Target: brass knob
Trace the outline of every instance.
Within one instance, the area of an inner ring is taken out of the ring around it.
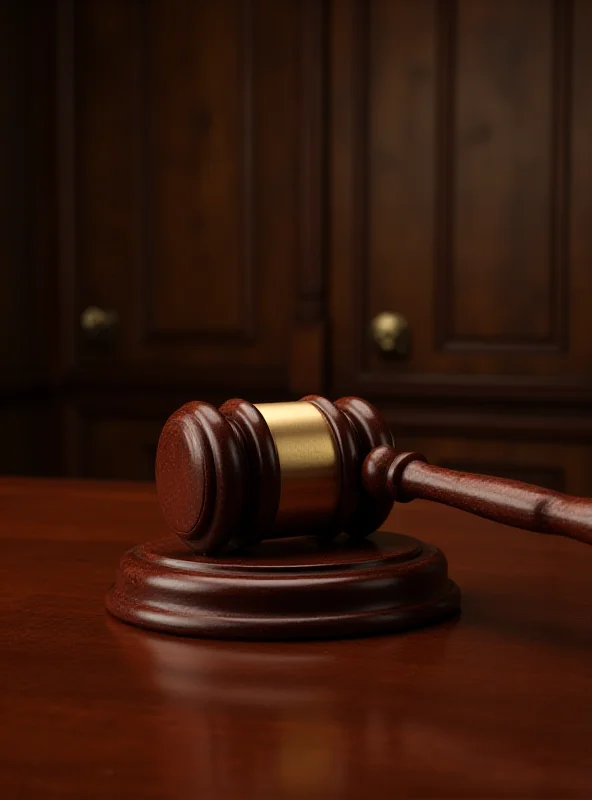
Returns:
[[[96,339],[112,333],[117,326],[118,316],[114,310],[107,310],[94,306],[89,306],[81,313],[80,320],[81,327],[83,331],[89,338]]]
[[[373,318],[370,327],[371,336],[384,356],[405,357],[409,354],[410,348],[410,332],[408,320],[402,313],[384,311],[380,313]]]

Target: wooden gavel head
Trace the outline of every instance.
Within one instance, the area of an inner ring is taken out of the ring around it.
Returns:
[[[320,396],[312,395],[295,402],[253,405],[242,399],[230,400],[218,409],[205,402],[188,402],[169,418],[160,436],[156,461],[156,483],[161,508],[167,524],[201,554],[219,553],[229,546],[253,545],[263,539],[311,534],[329,538],[343,531],[354,537],[362,537],[376,530],[388,516],[394,500],[386,494],[369,494],[362,483],[362,464],[373,448],[393,444],[392,435],[385,421],[373,406],[360,398],[346,397],[334,403]]]

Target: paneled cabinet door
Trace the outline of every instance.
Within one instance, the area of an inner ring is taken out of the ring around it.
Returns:
[[[404,394],[535,394],[549,397],[592,396],[592,337],[590,333],[590,298],[592,294],[592,158],[592,105],[589,90],[592,79],[592,4],[586,0],[415,0],[341,0],[332,4],[331,215],[331,284],[335,391],[382,397]],[[383,311],[394,313],[399,338],[402,319],[406,338],[395,343],[385,335]]]
[[[310,154],[306,105],[316,78],[302,61],[306,42],[315,38],[319,3],[266,0],[91,0],[61,5],[59,22],[61,159],[62,298],[64,306],[62,345],[65,372],[78,380],[117,380],[178,375],[194,384],[280,386],[286,382],[293,319],[298,310],[296,266],[310,242],[307,198]]]

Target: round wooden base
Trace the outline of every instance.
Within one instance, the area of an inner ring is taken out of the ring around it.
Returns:
[[[177,537],[166,538],[133,548],[122,557],[115,582],[107,597],[107,608],[116,618],[141,627],[178,635],[232,639],[270,640],[339,638],[399,631],[432,623],[460,610],[459,588],[448,578],[446,558],[437,548],[407,536],[378,532],[360,542],[354,542],[344,536],[326,544],[314,537],[266,540],[251,549],[216,558],[196,555]]]

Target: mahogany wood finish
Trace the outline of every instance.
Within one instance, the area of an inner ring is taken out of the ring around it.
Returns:
[[[288,357],[292,346],[303,360],[322,347],[322,331],[309,345],[305,331],[321,329],[320,138],[322,72],[317,68],[324,15],[317,0],[281,3],[270,0],[222,0],[214,3],[174,0],[123,3],[93,0],[81,4],[67,0],[56,5],[60,70],[58,78],[60,149],[61,296],[63,300],[61,362],[68,379],[78,385],[201,386],[211,400],[216,391],[287,392],[293,371]],[[88,305],[117,312],[118,332],[104,343],[86,335],[80,328],[80,315]]]
[[[319,407],[338,446],[340,482],[338,503],[330,526],[320,531],[301,531],[328,536],[345,531],[357,537],[373,532],[385,519],[394,500],[404,502],[418,498],[443,503],[509,525],[535,531],[572,537],[592,545],[592,500],[574,497],[518,481],[445,469],[423,463],[427,459],[415,452],[397,452],[389,443],[392,435],[377,409],[359,397],[342,398],[334,404],[316,395],[302,398]],[[272,434],[258,409],[244,400],[231,400],[218,410],[205,402],[188,403],[172,415],[162,431],[156,468],[159,498],[166,521],[175,532],[189,540],[197,551],[208,555],[232,545],[236,547],[274,536],[290,535],[273,528],[280,498],[281,468]]]
[[[330,392],[362,394],[382,409],[398,434],[436,463],[445,437],[446,463],[462,465],[468,451],[480,448],[479,471],[514,475],[518,469],[558,473],[568,493],[592,495],[591,445],[592,341],[589,332],[592,243],[592,167],[588,143],[592,138],[592,111],[587,92],[592,78],[592,5],[586,0],[449,0],[340,0],[333,2],[329,44],[331,109],[329,117],[330,232],[328,295],[331,321]],[[407,358],[385,358],[369,334],[372,320],[383,311],[398,312],[408,318],[412,345]]]
[[[429,500],[448,505],[497,522],[532,531],[563,536],[592,545],[592,499],[575,497],[521,482],[447,469],[427,464],[424,457],[417,453],[400,453],[387,445],[372,450],[364,464],[362,474],[364,485],[369,494],[382,498],[385,494],[394,500],[405,502],[415,499]]]
[[[266,541],[254,547],[218,557],[198,556],[176,537],[169,537],[137,547],[127,552],[120,562],[115,583],[107,596],[107,608],[118,618],[141,627],[180,635],[245,640],[323,639],[373,635],[404,630],[436,622],[458,611],[460,606],[460,591],[448,577],[447,562],[442,552],[411,537],[391,534],[377,533],[360,543],[342,537],[332,542],[309,536]]]
[[[56,456],[60,446],[51,387],[52,369],[56,343],[55,328],[56,308],[54,286],[55,256],[53,252],[54,232],[51,225],[55,217],[54,194],[55,123],[52,102],[54,67],[52,44],[48,34],[53,23],[52,4],[37,0],[22,4],[17,0],[6,0],[0,4],[0,149],[3,163],[0,184],[0,473],[29,474],[53,474],[57,471]]]
[[[356,391],[379,404],[396,430],[436,464],[475,462],[476,471],[537,477],[574,494],[592,494],[591,350],[588,317],[592,289],[591,158],[592,6],[588,0],[415,0],[248,0],[119,2],[115,0],[5,0],[0,11],[1,144],[6,156],[0,248],[0,377],[2,428],[37,429],[37,413],[20,413],[21,400],[43,404],[55,392],[64,419],[46,468],[82,476],[150,478],[157,437],[168,411],[196,395],[216,404],[235,394],[270,401],[311,390],[335,396]],[[381,311],[399,312],[410,321],[411,347],[406,359],[385,359],[370,337],[369,324]],[[1,458],[4,470],[32,472],[46,467],[28,433],[13,435]],[[117,330],[105,340],[82,332],[79,318],[88,305],[118,314]]]
[[[331,91],[336,100],[331,125],[332,264],[330,294],[335,329],[332,344],[336,387],[393,402],[402,396],[467,398],[467,394],[486,400],[491,391],[505,400],[509,411],[520,398],[550,401],[568,397],[575,403],[592,396],[589,366],[592,358],[588,311],[592,281],[588,266],[592,243],[589,187],[592,174],[585,142],[592,136],[592,117],[586,95],[592,61],[587,43],[592,27],[592,14],[588,0],[521,0],[509,3],[467,0],[406,2],[402,0],[345,0],[335,3],[331,39]],[[383,311],[399,312],[409,319],[413,345],[408,359],[385,360],[369,335],[370,320]]]
[[[448,468],[509,478],[580,496],[592,496],[592,441],[579,426],[580,418],[571,419],[567,413],[564,419],[564,434],[554,437],[551,443],[543,431],[545,419],[522,416],[511,425],[515,435],[512,439],[496,438],[479,426],[478,418],[470,421],[477,424],[462,441],[457,438],[460,428],[436,430],[435,424],[431,423],[431,435],[422,434],[418,427],[397,435],[397,447],[402,451],[418,451],[427,456],[430,462]],[[535,431],[530,430],[529,423],[535,423]],[[433,423],[438,423],[441,419],[436,417]],[[523,428],[518,425],[521,421],[525,423]],[[455,410],[454,417],[460,416]]]
[[[47,34],[53,20],[51,5],[39,0],[24,5],[16,0],[7,0],[0,5],[0,148],[4,155],[3,178],[0,184],[0,322],[0,394],[20,389],[23,394],[47,388],[50,356],[55,340],[53,335],[55,314],[52,274],[53,262],[51,225],[55,187],[52,180],[55,141],[52,103],[53,53]]]
[[[361,478],[363,460],[376,447],[392,442],[392,434],[376,409],[360,398],[342,398],[335,403],[316,395],[307,395],[298,403],[279,404],[284,425],[312,413],[314,438],[319,431],[334,456],[331,475],[337,476],[328,517],[305,514],[306,523],[293,524],[299,510],[291,506],[290,519],[281,522],[282,499],[290,480],[263,406],[258,407],[240,399],[229,400],[219,408],[198,400],[184,405],[169,418],[161,433],[156,460],[157,491],[164,518],[183,543],[171,538],[134,548],[122,557],[114,586],[107,597],[107,607],[116,617],[139,626],[183,635],[251,639],[330,638],[401,630],[439,620],[459,609],[460,593],[448,576],[446,559],[440,551],[413,539],[378,536],[356,545],[355,540],[373,532],[386,518],[393,503],[388,494],[376,499],[365,493]],[[293,427],[289,436],[300,470],[306,472],[311,445],[307,427]],[[314,501],[321,487],[312,465],[308,494],[297,496],[301,507]]]
[[[0,635],[2,685],[0,739],[0,795],[4,798],[87,798],[91,800],[177,800],[181,797],[253,800],[308,798],[418,798],[589,798],[592,781],[592,672],[591,596],[592,550],[564,538],[519,534],[504,526],[431,503],[397,504],[386,528],[432,542],[444,550],[463,591],[463,615],[443,624],[396,635],[326,642],[230,642],[186,639],[149,633],[120,623],[104,612],[104,595],[121,552],[144,538],[156,540],[166,534],[152,485],[3,479],[0,483]]]
[[[375,537],[361,543],[328,540],[344,530],[358,540],[382,524],[394,501],[434,500],[495,521],[535,531],[562,535],[592,544],[592,501],[508,480],[431,467],[418,452],[399,453],[388,443],[392,436],[377,410],[361,398],[345,397],[334,403],[312,394],[298,403],[280,404],[284,426],[312,404],[326,439],[333,439],[338,483],[330,518],[323,526],[313,520],[298,530],[275,525],[287,480],[272,426],[262,409],[238,398],[217,408],[203,401],[186,404],[171,416],[161,434],[156,463],[158,497],[166,521],[183,542],[167,539],[134,548],[123,556],[106,605],[117,618],[146,628],[185,635],[225,638],[284,639],[363,635],[403,629],[438,620],[460,608],[460,593],[448,577],[446,560],[440,552],[416,540]],[[302,440],[298,457],[301,469],[306,467],[307,428],[290,428],[292,441]],[[313,500],[320,487],[312,480],[306,497],[298,497],[301,506]]]
[[[262,540],[271,536],[293,536],[292,531],[279,531],[274,524],[280,500],[281,468],[271,431],[259,410],[245,400],[234,399],[217,408],[208,403],[196,401],[184,405],[169,418],[161,433],[156,460],[156,478],[159,498],[164,517],[173,531],[189,541],[197,552],[208,554]],[[335,403],[316,395],[306,395],[301,401],[313,403],[323,415],[330,435],[334,439],[338,456],[339,496],[331,521],[319,531],[303,530],[302,535],[316,532],[327,539],[344,531],[357,538],[377,529],[389,513],[393,501],[386,497],[376,500],[365,495],[360,477],[363,461],[373,448],[392,443],[390,430],[376,409],[361,398],[343,397]]]

